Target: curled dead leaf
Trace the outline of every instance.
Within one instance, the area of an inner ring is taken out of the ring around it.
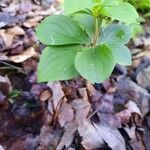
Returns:
[[[43,18],[43,16],[37,16],[33,18],[28,20],[22,24],[24,25],[24,26],[28,28],[36,27]]]
[[[6,31],[9,33],[15,35],[25,35],[25,31],[20,27],[19,26],[15,26],[15,27],[10,28]]]
[[[131,113],[136,113],[142,117],[142,116],[141,112],[136,103],[130,100],[125,106],[130,112]]]
[[[134,55],[133,59],[138,59],[145,56],[149,58],[150,58],[150,50],[145,50],[147,51],[143,51],[139,53],[135,56]]]
[[[16,27],[9,28],[6,30],[2,29],[1,31],[0,29],[0,35],[3,39],[5,43],[6,47],[7,48],[11,46],[13,42],[14,37],[17,36],[21,35],[25,35],[25,31],[20,27],[18,26],[14,26]]]
[[[40,95],[40,100],[44,102],[45,101],[51,98],[52,95],[50,90],[44,90]]]
[[[71,122],[74,118],[74,111],[71,106],[72,105],[70,105],[67,103],[63,103],[60,109],[60,114],[59,112],[58,120],[62,128],[66,123],[67,123]]]
[[[87,81],[87,90],[89,94],[90,97],[92,97],[92,101],[99,101],[102,96],[102,94],[94,88],[93,84],[91,82]]]
[[[31,47],[29,48],[23,52],[23,54],[16,55],[14,56],[10,56],[9,59],[10,60],[16,63],[20,63],[23,62],[28,59],[37,55],[37,53],[33,47]]]

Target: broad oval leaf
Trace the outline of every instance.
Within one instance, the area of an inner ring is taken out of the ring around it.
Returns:
[[[78,76],[78,72],[76,70],[74,66],[74,59],[78,51],[79,46],[59,46],[55,47],[53,46],[49,46],[43,51],[38,67],[38,81],[40,82],[53,81],[62,80],[66,80],[71,79],[77,76]]]
[[[68,14],[66,15],[78,12],[87,8],[91,8],[93,5],[92,0],[65,0],[64,3],[65,14]]]
[[[84,44],[88,42],[89,42],[88,36],[87,35],[85,31],[79,26],[77,22],[76,22],[70,18],[62,15],[53,15],[55,16],[50,16],[43,20],[42,22],[36,29],[37,36],[41,42],[47,45],[58,45],[75,44]]]
[[[107,79],[111,74],[113,70],[115,65],[115,61],[112,53],[110,49],[105,45],[101,45],[94,48],[90,48],[78,53],[75,59],[75,67],[77,70],[84,78],[93,82],[99,83]]]
[[[74,18],[78,23],[79,21],[79,23],[86,31],[86,32],[91,39],[93,39],[94,34],[95,32],[94,17],[88,14],[84,13],[78,13],[76,14],[75,14]]]
[[[109,5],[109,4],[104,7],[104,11],[105,11],[104,15],[112,18],[113,19],[128,23],[130,24],[131,23],[135,23],[136,21],[139,17],[139,16],[135,8],[130,4],[126,2],[122,2],[124,3],[119,3],[119,5],[112,5],[114,6]]]
[[[130,50],[125,46],[120,44],[109,44],[109,48],[111,49],[115,59],[116,63],[120,64],[121,65],[129,66],[132,65],[132,58]]]
[[[132,35],[132,28],[130,26],[121,24],[114,24],[110,25],[102,30],[99,41],[98,40],[99,44],[106,43],[116,43],[127,44],[129,41]]]

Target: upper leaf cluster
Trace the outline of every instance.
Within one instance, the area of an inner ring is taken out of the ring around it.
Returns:
[[[60,15],[50,16],[43,20],[41,24],[36,28],[37,35],[41,42],[47,45],[46,49],[43,51],[38,68],[38,80],[41,82],[47,81],[66,80],[71,79],[81,74],[85,78],[93,82],[101,82],[107,79],[111,74],[114,68],[116,63],[123,65],[131,65],[131,54],[129,49],[125,45],[130,39],[132,32],[131,28],[129,24],[131,23],[135,23],[138,16],[137,12],[131,4],[117,0],[110,1],[110,0],[71,0],[65,0],[65,14],[68,16]],[[123,22],[123,24],[114,24],[107,23],[113,20],[117,20]]]

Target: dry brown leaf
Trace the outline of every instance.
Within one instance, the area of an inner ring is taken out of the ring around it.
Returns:
[[[23,52],[23,54],[16,55],[14,56],[10,56],[9,59],[10,60],[16,63],[20,63],[23,62],[28,59],[37,55],[37,53],[33,47],[31,47],[29,48]]]
[[[49,9],[44,10],[37,6],[35,8],[36,11],[30,11],[28,15],[30,16],[28,17],[33,17],[44,16],[42,17],[47,16],[54,14],[59,14],[63,11],[61,10],[57,10],[56,12],[56,8],[52,5],[51,6]]]
[[[130,142],[130,144],[133,150],[146,150],[146,149],[142,142],[140,141],[136,141],[138,142]]]
[[[112,128],[106,125],[98,124],[94,124],[96,123],[91,124],[90,122],[83,122],[83,124],[79,126],[78,130],[80,135],[81,137],[82,135],[82,143],[83,147],[87,150],[91,150],[103,147],[105,141],[109,146],[109,147],[113,149],[114,150],[126,150],[125,145],[124,139],[123,138],[118,130],[114,128]]]
[[[18,26],[14,26],[16,27],[9,28],[6,30],[2,29],[1,31],[0,29],[0,35],[3,39],[5,43],[6,47],[7,48],[11,46],[13,42],[14,37],[17,36],[21,35],[25,35],[25,34],[24,30],[20,27]]]
[[[137,58],[139,59],[134,59],[132,65],[135,69],[136,68],[140,65],[142,58]]]
[[[7,96],[12,90],[11,82],[10,81],[8,77],[6,75],[5,77],[1,76],[0,77],[0,90],[3,94]]]
[[[14,12],[14,13],[18,10],[20,5],[16,2],[18,1],[13,1],[10,5],[5,8],[1,9],[5,12]]]
[[[73,108],[75,111],[75,118],[77,122],[79,125],[83,123],[86,119],[91,109],[91,105],[88,101],[81,99],[75,99],[77,100],[73,100],[73,102],[71,104]]]
[[[99,101],[102,95],[100,92],[95,89],[91,82],[87,81],[87,89],[90,97],[92,97],[92,101]]]
[[[65,145],[66,150],[72,143],[74,138],[74,134],[77,129],[77,123],[74,121],[72,121],[72,122],[65,125],[65,131],[58,145],[56,150],[62,150],[64,147]]]
[[[124,128],[126,132],[127,132],[129,136],[132,140],[136,140],[136,130],[135,132],[136,128],[137,127],[133,127],[129,128],[126,127]]]
[[[150,66],[149,66],[146,68],[137,75],[136,79],[139,85],[140,85],[145,88],[150,88]]]
[[[4,150],[4,149],[2,145],[0,145],[0,150]]]
[[[51,94],[50,90],[44,90],[40,95],[40,99],[41,101],[45,101],[51,98],[52,94]]]
[[[139,140],[137,137],[137,131],[136,130],[137,128],[136,127],[126,128],[128,127],[124,128],[125,130],[129,136],[131,140],[130,139],[130,144],[133,150],[145,150],[146,149],[143,143],[142,138],[142,136]]]
[[[111,148],[113,149],[111,150],[126,150],[125,142],[122,136],[118,130],[114,128],[112,128],[108,126],[99,124],[99,125],[94,124],[95,128],[98,130],[98,134],[101,135],[101,136],[104,140],[109,146]]]
[[[118,94],[123,98],[121,99],[130,100],[134,100],[136,102],[142,113],[142,117],[143,116],[147,113],[149,112],[149,105],[150,95],[147,91],[147,90],[138,85],[134,82],[127,78],[121,77],[117,83],[118,85]]]
[[[8,55],[7,57],[7,52],[1,52],[0,55],[0,60],[3,61],[9,60]]]
[[[150,37],[144,37],[143,39],[144,45],[145,47],[149,47],[150,45]]]
[[[136,103],[130,100],[125,106],[130,112],[131,113],[136,113],[140,115],[142,118],[142,116],[141,112]]]
[[[47,108],[49,113],[52,115],[55,113],[54,112],[55,108],[54,110],[52,99],[49,99],[48,102],[48,108]],[[54,116],[52,116],[52,117],[53,117]]]
[[[3,39],[7,48],[12,45],[14,37],[16,36],[12,34],[6,32],[6,30],[2,30],[4,29],[0,30],[0,35]]]
[[[52,100],[53,98],[53,104],[55,110],[62,99],[63,99],[65,95],[64,94],[63,89],[62,91],[62,87],[60,83],[61,82],[49,82],[47,85],[49,86],[52,92],[52,97],[53,95]]]
[[[60,109],[60,112],[58,117],[58,121],[60,124],[62,128],[66,123],[67,123],[71,122],[74,118],[74,111],[71,106],[72,105],[66,104],[68,103],[63,103],[63,104]]]
[[[127,108],[126,110],[124,110],[116,114],[116,115],[119,119],[121,123],[126,124],[130,121],[130,118],[132,114],[131,113]]]
[[[104,142],[103,138],[99,135],[97,130],[90,122],[84,121],[83,124],[78,127],[78,129],[79,133],[82,138],[82,146],[87,150],[91,150],[102,147],[104,143]]]
[[[15,35],[25,35],[25,31],[20,27],[19,26],[15,26],[15,27],[10,28],[6,31],[9,33]]]
[[[100,120],[100,123],[108,125],[115,128],[121,128],[122,126],[122,121],[121,123],[122,120],[117,116],[115,115],[117,114],[111,113],[105,113],[97,112],[97,114]]]
[[[137,59],[145,56],[149,58],[150,58],[150,50],[145,50],[147,51],[144,51],[140,53],[133,57],[133,59]]]
[[[28,28],[36,27],[43,18],[43,16],[39,16],[35,17],[31,19],[30,19],[23,23],[24,26]]]
[[[80,95],[81,95],[83,100],[88,100],[88,98],[87,89],[85,88],[80,88],[79,91]]]

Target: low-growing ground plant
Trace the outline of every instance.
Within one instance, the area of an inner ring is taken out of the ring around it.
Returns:
[[[47,46],[44,50],[41,57],[38,67],[38,81],[41,82],[63,80],[68,80],[80,75],[94,83],[94,82],[98,83],[102,82],[108,78],[111,74],[116,64],[127,65],[128,67],[132,63],[130,50],[126,46],[130,39],[132,34],[132,29],[131,24],[134,24],[139,17],[137,13],[135,8],[129,3],[121,0],[65,0],[64,5],[65,10],[64,15],[56,15],[50,16],[43,20],[41,24],[36,28],[37,36],[41,42]]]

